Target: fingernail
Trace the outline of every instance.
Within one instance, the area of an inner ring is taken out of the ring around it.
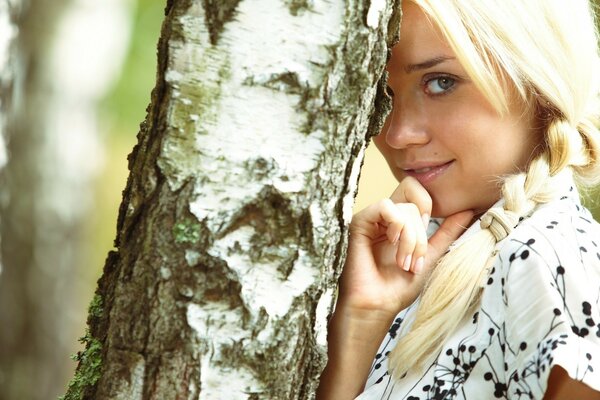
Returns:
[[[416,262],[415,264],[414,271],[415,274],[419,274],[423,271],[424,265],[424,261],[423,257],[419,257]]]
[[[412,257],[410,254],[405,258],[403,266],[403,268],[405,271],[409,271],[411,265]]]
[[[422,216],[422,218],[425,228],[427,228],[429,223],[430,217],[430,215],[426,213],[425,212]]]

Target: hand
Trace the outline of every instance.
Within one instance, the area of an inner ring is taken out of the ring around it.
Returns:
[[[431,270],[453,241],[462,234],[473,218],[473,213],[470,209],[447,217],[435,234],[427,241],[426,228],[432,208],[432,198],[416,179],[407,176],[399,185],[390,198],[371,205],[355,215],[350,226],[350,239],[347,258],[340,282],[340,301],[350,311],[371,313],[376,311],[393,318],[399,311],[412,303],[421,291]]]

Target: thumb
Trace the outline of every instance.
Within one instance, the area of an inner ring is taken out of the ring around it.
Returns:
[[[426,259],[429,267],[433,265],[442,257],[449,247],[469,226],[474,216],[474,212],[471,210],[466,210],[447,217],[436,232],[429,239]]]

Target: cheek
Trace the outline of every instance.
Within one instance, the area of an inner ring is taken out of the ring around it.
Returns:
[[[490,137],[482,156],[489,160],[488,168],[498,175],[502,175],[515,173],[526,170],[529,161],[537,143],[533,133],[522,127],[516,127],[513,125],[508,125],[498,134]]]

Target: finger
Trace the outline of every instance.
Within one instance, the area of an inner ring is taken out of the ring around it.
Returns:
[[[367,237],[371,240],[377,239],[382,233],[382,227],[385,227],[385,232],[390,242],[397,241],[403,228],[409,216],[399,210],[390,199],[384,199],[379,202],[372,204],[358,213],[354,216],[350,226],[350,233]]]
[[[406,217],[405,223],[402,229],[397,254],[397,265],[408,272],[416,259],[414,254],[417,243],[422,236],[425,235],[425,229],[422,224],[418,209],[416,205],[412,203],[400,203],[395,205]]]
[[[427,251],[426,263],[429,267],[435,264],[440,257],[443,256],[449,247],[468,227],[474,215],[473,210],[467,210],[452,215],[446,218],[437,231],[429,239]]]
[[[409,176],[403,179],[390,197],[394,203],[413,203],[418,207],[420,215],[423,217],[423,220],[428,219],[431,214],[432,206],[432,201],[431,197],[425,188],[414,178]]]
[[[424,258],[426,254],[428,247],[428,240],[425,226],[415,225],[420,227],[420,229],[417,229],[417,239],[414,250],[413,255],[411,270],[414,273],[418,274],[422,272],[424,265]]]
[[[417,235],[415,231],[414,224],[407,224],[402,231],[399,243],[397,252],[396,263],[398,266],[406,271],[409,271],[412,264],[412,257],[416,243]]]

